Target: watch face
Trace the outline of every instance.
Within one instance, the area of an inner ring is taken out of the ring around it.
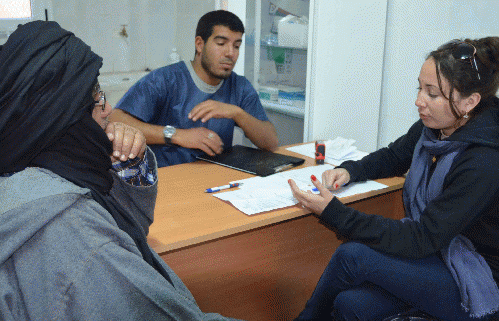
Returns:
[[[164,136],[166,145],[167,144],[172,144],[171,139],[174,134],[175,134],[176,130],[176,128],[168,125],[167,127],[166,125],[163,131]]]
[[[176,130],[174,127],[170,126],[166,126],[164,130],[164,136],[168,138],[170,138],[175,134]]]

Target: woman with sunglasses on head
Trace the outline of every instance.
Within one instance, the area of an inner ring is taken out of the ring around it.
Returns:
[[[146,147],[144,135],[133,127],[106,120],[112,109],[96,82],[103,60],[80,40],[54,22],[34,21],[18,27],[0,50],[0,238],[2,246],[0,252],[0,320],[229,320],[217,314],[202,312],[181,280],[147,244],[146,236],[153,217],[157,188],[157,168],[154,154]]]
[[[341,237],[347,240],[335,252],[298,320],[382,320],[391,316],[415,310],[441,320],[489,320],[499,309],[499,100],[495,95],[499,86],[499,37],[490,37],[476,40],[457,40],[447,43],[429,54],[420,71],[416,103],[420,118],[407,133],[388,146],[368,155],[361,160],[344,162],[337,168],[322,173],[322,183],[312,176],[312,182],[320,191],[319,196],[299,190],[294,182],[290,181],[293,194],[302,205],[317,215]],[[406,217],[400,220],[365,214],[344,205],[329,192],[351,182],[402,175],[408,172],[402,193]]]

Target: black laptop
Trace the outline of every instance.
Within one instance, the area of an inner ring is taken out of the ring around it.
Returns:
[[[197,156],[197,159],[203,160],[253,174],[260,176],[266,176],[286,170],[304,163],[304,159],[263,150],[239,145],[235,145],[219,154],[214,156],[205,155]]]

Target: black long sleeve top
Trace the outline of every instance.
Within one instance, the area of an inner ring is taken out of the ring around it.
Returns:
[[[321,215],[321,219],[335,230],[337,234],[348,239],[362,242],[377,250],[397,256],[409,258],[420,258],[435,254],[447,246],[454,237],[460,234],[469,238],[491,268],[495,279],[499,284],[499,115],[498,100],[494,99],[491,107],[454,132],[448,139],[469,142],[469,147],[454,162],[444,180],[443,193],[428,204],[419,222],[408,220],[401,221],[377,215],[369,215],[355,210],[344,205],[336,198],[331,201]],[[348,161],[340,165],[350,173],[352,182],[403,175],[410,167],[415,146],[419,139],[424,125],[419,120],[410,128],[408,132],[387,147],[370,154],[359,161]]]

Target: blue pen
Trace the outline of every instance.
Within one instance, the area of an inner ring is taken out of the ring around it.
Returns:
[[[222,190],[231,188],[240,186],[243,183],[235,183],[227,185],[211,188],[209,188],[205,190],[206,193],[210,193],[217,192]]]
[[[318,192],[318,188],[314,187],[311,191]]]

